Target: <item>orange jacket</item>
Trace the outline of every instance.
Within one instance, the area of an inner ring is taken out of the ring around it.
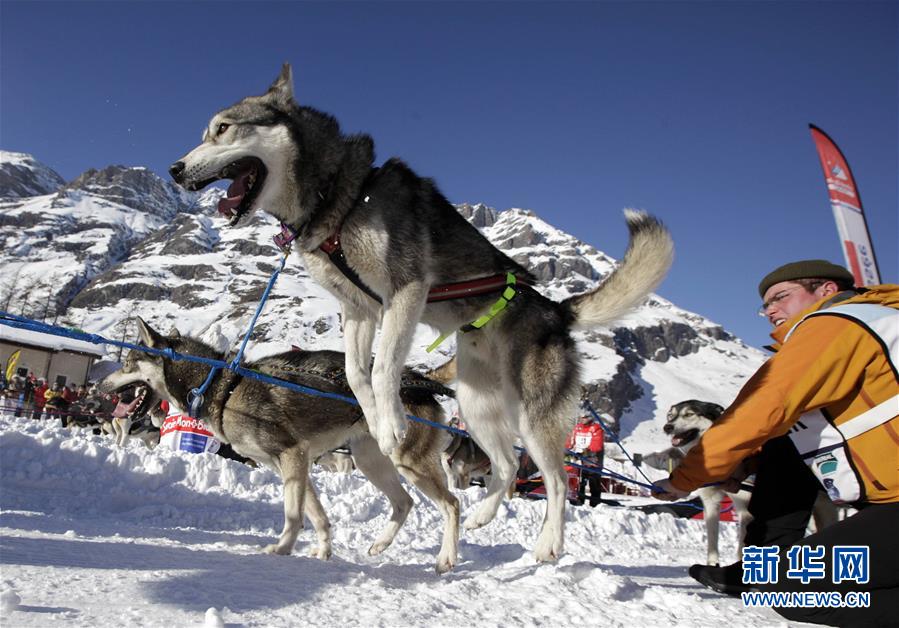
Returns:
[[[784,337],[803,317],[828,305],[828,299],[823,299],[774,330],[777,353],[767,361],[745,385],[733,403],[687,455],[670,477],[671,483],[680,490],[693,490],[707,483],[727,479],[741,461],[757,452],[764,442],[787,433],[803,414],[820,408],[836,427],[898,394],[899,383],[888,356],[876,337],[857,322],[836,316],[814,316],[798,326],[786,342]],[[848,442],[848,455],[864,490],[862,502],[881,503],[899,501],[899,415]],[[899,285],[872,286],[864,293],[843,301],[837,305],[868,303],[899,309]]]

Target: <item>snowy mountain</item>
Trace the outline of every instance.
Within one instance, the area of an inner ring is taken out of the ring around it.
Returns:
[[[57,173],[48,167],[35,160],[33,156],[27,154],[7,151],[0,151],[0,197],[25,197],[52,193],[65,184],[64,179]]]
[[[236,348],[281,257],[271,239],[278,229],[273,217],[257,213],[238,228],[230,228],[212,210],[222,192],[214,188],[200,195],[187,195],[145,169],[116,166],[99,171],[90,170],[54,194],[0,200],[0,260],[5,270],[0,286],[0,308],[39,319],[54,320],[114,339],[135,339],[133,316],[138,315],[160,329],[176,328],[224,348]],[[622,437],[638,441],[642,447],[662,447],[668,442],[660,430],[669,405],[692,397],[726,405],[765,358],[761,352],[749,347],[716,324],[656,295],[612,329],[577,333],[586,382],[585,393],[597,411],[609,414],[618,425]],[[539,291],[556,300],[587,290],[610,272],[616,261],[545,222],[532,212],[514,208],[499,212],[483,205],[465,205],[457,209],[499,247],[540,278]],[[298,256],[290,256],[252,335],[249,359],[297,345],[309,349],[342,349],[338,302],[309,277]],[[409,360],[414,366],[433,367],[452,357],[455,343],[447,340],[434,355],[424,351],[438,333],[419,325]],[[110,346],[109,355],[116,359],[119,350]],[[0,196],[11,196],[3,186]]]
[[[35,181],[46,180],[46,173],[57,174],[28,155],[3,152],[3,171],[5,176],[0,187],[0,239],[4,271],[0,286],[0,307],[33,317],[51,320],[63,312],[88,281],[125,259],[133,247],[172,221],[178,213],[198,211],[203,197],[187,194],[143,168],[112,166],[101,171],[89,170],[68,185],[63,180],[55,193],[48,193],[45,185],[40,195],[17,197],[17,191],[33,187]],[[8,155],[19,155],[14,161],[6,162]]]

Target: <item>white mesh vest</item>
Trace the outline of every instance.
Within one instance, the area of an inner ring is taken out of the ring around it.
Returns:
[[[849,461],[847,441],[889,421],[899,415],[899,394],[837,426],[833,425],[821,411],[816,409],[802,415],[790,431],[789,435],[804,461],[823,485],[832,501],[836,503],[852,503],[862,498],[862,483]],[[837,316],[851,320],[863,327],[879,341],[883,347],[895,375],[899,366],[899,311],[889,307],[873,304],[848,304],[837,306],[809,314],[798,322],[787,334],[784,343],[806,319],[816,316]]]

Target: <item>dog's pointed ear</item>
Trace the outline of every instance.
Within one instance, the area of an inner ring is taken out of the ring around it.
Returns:
[[[705,404],[705,410],[709,415],[710,418],[715,419],[719,418],[723,414],[725,410],[721,405],[709,402]]]
[[[171,329],[168,333],[168,337],[172,339],[180,339],[181,337],[180,331],[178,330],[176,326],[173,325]]]
[[[157,332],[151,327],[140,316],[136,317],[140,339],[143,344],[149,348],[157,348],[163,344],[163,336]]]
[[[267,93],[278,101],[284,104],[290,103],[294,98],[294,94],[292,69],[289,63],[284,63],[278,77],[270,87]]]

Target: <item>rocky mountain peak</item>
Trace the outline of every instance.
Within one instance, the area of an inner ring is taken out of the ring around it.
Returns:
[[[83,191],[132,208],[147,212],[168,220],[172,219],[178,212],[188,212],[192,210],[196,196],[183,192],[172,183],[164,180],[148,169],[141,167],[128,167],[120,165],[115,165],[98,170],[90,168],[66,186],[65,191]]]
[[[7,151],[0,151],[0,197],[11,198],[20,198],[50,194],[56,191],[65,184],[64,179],[52,169],[38,161],[30,154]]]
[[[456,206],[459,212],[470,222],[477,228],[482,229],[492,226],[497,221],[498,211],[483,204],[474,204],[464,203]]]

